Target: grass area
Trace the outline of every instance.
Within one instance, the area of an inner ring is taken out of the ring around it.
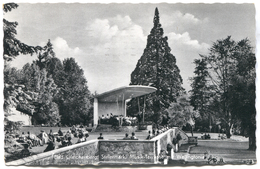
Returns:
[[[248,142],[244,141],[240,142],[231,140],[211,140],[207,141],[199,140],[198,145],[199,146],[192,147],[190,150],[190,154],[196,155],[195,154],[200,155],[204,153],[205,151],[209,151],[209,155],[210,154],[217,157],[221,157],[225,159],[227,161],[244,160],[248,159],[252,159],[256,160],[256,152],[254,151],[247,150],[248,148]]]
[[[247,138],[243,136],[239,135],[232,135],[230,139],[228,140],[239,141],[247,141],[249,140],[247,136]],[[211,140],[218,140],[219,138],[218,136],[220,135],[221,136],[224,134],[222,133],[209,133],[211,137]],[[201,139],[202,134],[200,133],[193,133],[193,137],[194,136],[198,137],[198,139]],[[192,133],[191,135],[190,131],[186,131],[186,133],[188,136],[192,136]],[[204,131],[203,135],[205,133]],[[208,132],[207,133],[208,135]]]

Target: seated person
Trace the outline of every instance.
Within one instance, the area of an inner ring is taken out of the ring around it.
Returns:
[[[110,119],[110,117],[108,113],[105,118],[108,119]]]
[[[68,141],[65,139],[64,138],[61,142],[61,147],[66,147],[68,145]]]
[[[122,139],[125,140],[129,140],[132,139],[128,137],[128,133],[126,133],[124,138]]]
[[[24,148],[20,153],[22,158],[27,157],[31,155],[31,153],[28,148],[30,147],[28,146],[30,145],[26,144],[25,143]]]
[[[101,135],[97,138],[100,139],[104,139],[102,135],[102,133],[99,134]]]
[[[100,124],[104,124],[106,119],[104,115],[102,114],[100,121]]]
[[[54,140],[54,135],[52,131],[52,129],[50,129],[49,135],[48,133],[49,139],[51,139],[53,142]]]
[[[137,137],[136,137],[134,132],[132,132],[132,134],[131,139],[134,140],[138,140]]]
[[[71,138],[72,137],[68,137],[68,139],[67,146],[68,146],[72,145]]]
[[[61,131],[61,127],[58,132],[59,137],[60,136],[63,136],[63,132]]]
[[[101,119],[105,119],[105,117],[102,113]]]
[[[19,140],[24,141],[26,140],[26,136],[24,132],[22,132],[21,137],[20,135]]]
[[[84,132],[83,133],[83,137],[84,135],[86,139],[87,138],[89,137],[89,134],[87,130]]]
[[[72,133],[75,133],[76,129],[75,125],[74,124],[71,129]]]
[[[45,150],[43,151],[46,152],[47,152],[55,149],[55,145],[53,141],[51,140],[49,140],[48,144]]]
[[[65,139],[68,139],[70,136],[72,139],[73,136],[71,132],[72,131],[67,131],[67,133],[65,135]]]
[[[30,134],[30,132],[28,132],[27,140],[31,140],[32,142],[32,146],[36,146],[41,145],[41,140],[34,134]]]
[[[86,139],[84,138],[82,133],[79,134],[79,138],[77,142],[77,143],[81,143],[86,141]]]

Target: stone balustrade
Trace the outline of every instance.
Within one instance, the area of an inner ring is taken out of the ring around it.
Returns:
[[[182,131],[177,128],[172,128],[162,133],[155,137],[150,140],[92,140],[82,143],[77,144],[47,152],[6,163],[6,165],[32,165],[36,166],[51,165],[77,165],[100,164],[104,163],[113,164],[117,163],[124,164],[154,164],[158,162],[158,156],[161,150],[167,150],[167,144],[172,144],[173,137],[176,137],[177,133],[180,133],[182,137],[181,144],[188,143],[188,136]]]

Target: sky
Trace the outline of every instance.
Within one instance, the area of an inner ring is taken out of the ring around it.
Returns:
[[[100,93],[120,87],[129,85],[131,72],[135,69],[138,59],[142,56],[147,42],[147,38],[153,26],[153,19],[156,6],[159,10],[160,22],[164,31],[164,36],[168,36],[168,43],[171,49],[171,52],[176,58],[180,73],[183,79],[183,86],[187,91],[191,90],[189,78],[195,75],[193,73],[195,66],[193,63],[194,59],[199,59],[199,54],[208,55],[209,49],[216,40],[223,39],[230,35],[236,42],[248,37],[253,47],[256,47],[255,36],[255,8],[253,3],[243,4],[220,4],[222,3],[211,4],[195,3],[197,4],[167,3],[120,4],[112,3],[108,4],[88,3],[54,3],[50,4],[46,3],[18,3],[19,7],[12,11],[4,14],[4,18],[10,21],[18,21],[17,34],[17,38],[21,41],[31,46],[41,45],[45,45],[49,38],[53,46],[57,57],[62,60],[72,56],[83,70],[88,83],[89,91]],[[10,64],[20,69],[26,63],[36,59],[36,55],[32,56],[24,56],[20,55]]]

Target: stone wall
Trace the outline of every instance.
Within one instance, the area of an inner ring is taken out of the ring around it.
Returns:
[[[143,164],[153,164],[155,159],[155,151],[154,146],[155,142],[153,141],[149,141],[129,140],[119,140],[115,141],[105,140],[101,140],[99,143],[99,161],[102,163],[121,163],[136,164],[134,163]]]
[[[183,131],[179,129],[176,130],[176,136],[179,132],[182,138],[179,142],[179,146],[181,146],[183,144],[188,144],[188,135]]]
[[[5,164],[8,165],[31,165],[35,166],[52,165],[81,165],[94,164],[98,163],[98,140],[93,140],[85,142],[62,148],[32,156],[18,160],[7,163]]]
[[[167,144],[169,144],[173,146],[172,142],[173,138],[175,138],[179,132],[180,134],[182,138],[182,139],[179,143],[180,145],[185,144],[189,143],[188,142],[188,137],[186,133],[178,128],[179,127],[174,127],[176,128],[173,128],[157,136],[152,139],[154,141],[156,141],[156,156],[158,156],[161,150],[163,150],[167,151]]]

